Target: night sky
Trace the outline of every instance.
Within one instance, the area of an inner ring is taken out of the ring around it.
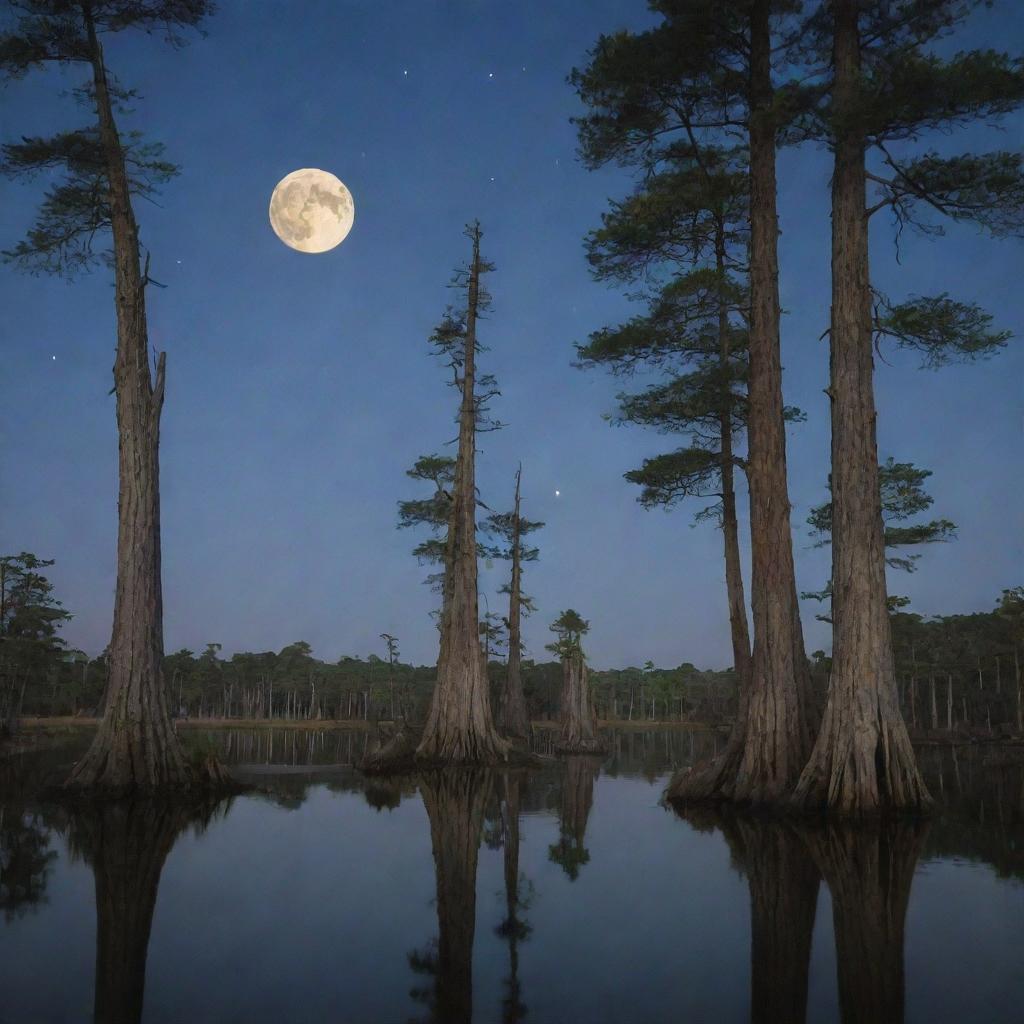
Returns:
[[[582,169],[569,117],[582,111],[565,77],[601,33],[654,23],[639,0],[486,0],[253,3],[225,0],[200,37],[178,52],[143,34],[123,33],[104,42],[108,67],[143,96],[119,127],[145,129],[183,169],[155,205],[135,204],[159,289],[149,291],[150,338],[169,361],[162,448],[165,649],[269,650],[306,639],[322,659],[382,652],[381,631],[399,635],[403,660],[434,662],[438,636],[428,612],[436,603],[410,550],[420,537],[396,528],[396,500],[428,494],[404,473],[421,452],[452,452],[456,396],[425,340],[450,300],[450,271],[469,256],[464,222],[481,219],[495,308],[481,330],[483,371],[496,373],[503,393],[492,408],[508,429],[481,437],[477,473],[483,501],[510,508],[516,465],[523,461],[523,514],[547,521],[523,584],[539,608],[524,626],[530,656],[543,657],[548,624],[568,605],[592,621],[585,649],[597,667],[731,663],[720,534],[711,525],[690,526],[699,501],[669,512],[643,510],[622,474],[675,440],[602,422],[624,382],[572,367],[573,343],[635,311],[622,293],[590,280],[581,242],[611,198],[630,190],[628,171]],[[70,284],[0,268],[3,401],[0,405],[0,550],[57,559],[50,576],[73,618],[63,632],[70,644],[96,654],[109,640],[115,578],[117,444],[111,374],[114,351],[113,286],[103,269]],[[880,454],[932,469],[933,514],[959,524],[959,540],[926,549],[916,574],[890,573],[890,591],[912,597],[911,609],[926,615],[990,609],[1003,588],[1024,582],[1021,425],[1024,360],[1019,337],[994,361],[933,372],[919,370],[914,356],[887,349],[876,363]],[[783,152],[779,163],[785,398],[809,415],[788,431],[798,587],[817,590],[828,576],[828,550],[815,550],[804,519],[825,494],[829,449],[826,341],[829,294],[828,153],[811,146]],[[991,240],[972,227],[949,226],[943,239],[904,233],[897,256],[885,214],[872,218],[874,283],[894,298],[943,292],[981,304],[1018,335],[1024,318],[1020,242]],[[271,232],[266,207],[277,180],[298,167],[323,167],[345,181],[356,199],[355,227],[340,248],[318,257],[289,251]],[[6,140],[85,124],[90,116],[61,93],[86,77],[80,70],[37,72],[2,92],[0,134]],[[947,49],[982,45],[1024,50],[1024,9],[1005,1],[979,16]],[[46,178],[28,186],[0,180],[0,249],[13,247],[32,220]],[[998,131],[982,127],[933,142],[942,152],[1019,146],[1024,120],[1019,114]],[[481,610],[505,611],[506,563],[481,564]],[[808,651],[830,644],[811,603],[803,605]]]

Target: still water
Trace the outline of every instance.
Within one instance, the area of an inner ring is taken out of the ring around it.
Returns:
[[[616,1024],[659,1022],[1018,1022],[1024,1019],[1024,769],[998,763],[997,749],[925,749],[919,754],[943,812],[926,827],[815,830],[712,815],[685,820],[659,804],[671,768],[713,751],[714,735],[674,730],[614,733],[608,758],[568,758],[529,772],[450,771],[401,780],[366,782],[351,767],[366,740],[358,731],[222,731],[206,736],[258,791],[190,811],[143,803],[75,814],[35,801],[39,780],[75,759],[81,743],[0,762],[0,1022],[364,1022],[451,1021]]]

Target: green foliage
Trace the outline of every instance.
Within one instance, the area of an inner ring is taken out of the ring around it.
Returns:
[[[97,122],[78,130],[59,132],[51,136],[24,136],[21,142],[4,144],[0,153],[0,173],[16,178],[31,178],[44,171],[63,171],[62,176],[46,189],[36,219],[25,238],[3,254],[5,260],[32,274],[49,273],[72,276],[90,269],[98,262],[111,262],[105,237],[111,224],[108,191],[108,156],[101,144]],[[0,77],[15,78],[52,63],[87,66],[88,80],[71,94],[87,107],[96,108],[91,69],[103,59],[93,36],[135,28],[145,31],[161,30],[172,43],[183,42],[182,30],[196,27],[213,7],[205,0],[23,0],[16,5],[8,30],[0,33]],[[132,195],[150,199],[177,171],[176,166],[162,158],[162,147],[130,131],[118,139]],[[122,108],[135,94],[110,82],[111,101]]]
[[[901,611],[891,616],[896,673],[902,684],[904,716],[919,728],[931,728],[930,690],[934,679],[938,688],[939,728],[946,728],[947,702],[951,698],[954,729],[989,735],[996,730],[1019,731],[1024,699],[1020,673],[1024,663],[1024,587],[1004,590],[993,611],[926,618]],[[951,687],[951,695],[947,697],[946,687]]]
[[[24,698],[31,704],[36,695],[33,690],[57,676],[65,656],[65,642],[58,631],[72,616],[53,595],[53,586],[44,573],[55,561],[41,559],[28,551],[15,555],[0,556],[0,719],[6,720],[18,715]]]
[[[497,542],[490,548],[490,557],[505,560],[512,559],[512,548],[517,532],[520,539],[520,561],[535,561],[539,555],[538,547],[521,544],[521,538],[545,526],[543,521],[532,521],[520,516],[518,520],[518,532],[516,528],[516,519],[514,511],[490,514],[482,523],[482,529]]]
[[[36,219],[25,238],[3,253],[4,260],[31,274],[56,274],[71,277],[91,269],[100,261],[109,265],[111,259],[105,236],[110,227],[106,164],[95,128],[57,134],[49,138],[24,138],[21,143],[4,144],[0,149],[0,172],[10,177],[31,178],[48,169],[62,168],[65,172],[62,180],[46,190]],[[131,194],[149,199],[158,194],[159,188],[177,174],[178,168],[162,158],[163,146],[143,143],[138,133],[128,133],[121,137]],[[98,237],[104,240],[102,249],[95,249]]]
[[[898,238],[907,225],[929,234],[943,234],[943,220],[971,222],[997,236],[1024,233],[1024,159],[1019,152],[956,153],[944,155],[913,145],[936,133],[951,135],[955,130],[981,123],[995,125],[1024,102],[1024,61],[990,49],[959,52],[946,58],[935,53],[935,43],[956,32],[981,0],[864,0],[858,7],[861,78],[856,98],[841,114],[835,107],[830,81],[822,81],[816,104],[805,112],[802,123],[806,135],[832,146],[842,135],[862,141],[869,159],[868,178],[873,191],[868,212],[890,211]],[[1004,345],[1010,334],[991,330],[991,318],[972,303],[955,302],[944,294],[934,298],[916,297],[895,306],[884,299],[876,324],[877,333],[922,353],[927,367],[991,355]],[[806,24],[801,45],[805,61],[830,65],[833,37],[831,4],[816,6]]]
[[[929,470],[921,469],[910,463],[898,463],[891,457],[879,467],[879,482],[886,551],[955,540],[957,526],[946,518],[905,525],[897,525],[928,510],[935,500],[924,488],[924,483],[933,473]],[[830,545],[832,529],[832,502],[827,502],[811,509],[807,521],[813,532],[819,536],[816,547]],[[887,554],[886,563],[889,567],[912,573],[921,554]],[[832,596],[831,581],[821,591],[801,593],[804,599],[830,601]],[[905,606],[910,602],[905,598],[889,596],[890,612]],[[828,616],[817,616],[823,621],[832,621]]]
[[[478,625],[481,645],[484,651],[486,663],[490,662],[494,656],[500,656],[507,647],[508,642],[506,621],[496,612],[487,612]]]
[[[564,610],[548,628],[556,634],[557,640],[545,646],[545,649],[555,653],[561,659],[572,657],[576,655],[583,655],[581,640],[583,635],[590,631],[590,623],[582,617],[572,608]]]
[[[974,304],[954,301],[944,293],[936,297],[914,297],[895,306],[882,299],[881,308],[876,314],[875,327],[878,334],[894,339],[900,347],[921,353],[923,367],[933,369],[955,362],[970,362],[992,356],[1002,349],[1013,334],[1009,331],[995,331],[991,330],[992,316]]]
[[[746,426],[749,209],[747,154],[743,138],[748,126],[750,13],[746,5],[714,0],[664,0],[650,5],[664,19],[649,31],[601,36],[583,69],[574,69],[569,78],[588,112],[575,120],[583,162],[593,169],[612,161],[637,168],[637,188],[626,200],[612,202],[600,228],[587,236],[586,247],[595,278],[642,285],[647,311],[620,325],[593,332],[587,344],[577,346],[579,367],[603,366],[618,375],[653,369],[664,371],[666,379],[638,394],[622,394],[613,420],[685,435],[687,443],[626,474],[626,479],[641,485],[641,504],[671,506],[688,497],[717,499],[696,517],[722,520],[721,497],[732,493],[731,476],[745,464],[739,452]],[[793,82],[779,82],[774,116],[780,134],[817,96]],[[796,4],[773,4],[775,29],[791,28]],[[787,44],[780,40],[780,60]]]
[[[627,472],[624,478],[643,487],[639,500],[646,509],[660,506],[670,508],[687,497],[706,497],[717,493],[716,489],[719,485],[721,469],[719,455],[697,448],[680,449],[644,460],[641,468]],[[717,514],[716,507],[709,513]]]

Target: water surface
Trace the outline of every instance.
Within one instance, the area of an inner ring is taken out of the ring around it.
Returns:
[[[400,780],[366,782],[351,766],[366,740],[360,732],[275,730],[213,732],[209,737],[262,791],[186,811],[143,802],[74,815],[33,799],[41,774],[76,757],[75,745],[4,762],[0,835],[0,1021],[295,1022],[644,1022],[1016,1022],[1024,1002],[1024,772],[997,764],[992,750],[922,750],[922,763],[945,810],[929,826],[816,830],[704,815],[686,821],[659,803],[670,769],[714,750],[714,734],[676,730],[619,732],[606,759],[571,758],[531,772],[449,771]]]

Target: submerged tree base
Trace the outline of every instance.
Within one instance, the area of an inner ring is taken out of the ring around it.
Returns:
[[[849,694],[840,694],[838,685],[834,685],[816,744],[788,803],[793,812],[849,818],[922,817],[932,812],[933,802],[919,770],[915,753],[894,698],[894,687],[848,687]]]
[[[416,750],[421,739],[421,732],[404,722],[400,722],[391,736],[384,735],[378,726],[377,738],[372,748],[368,750],[357,766],[360,771],[367,775],[391,775],[412,771],[416,766]]]
[[[78,798],[112,800],[136,797],[159,797],[228,795],[249,789],[233,777],[211,749],[195,751],[190,758],[183,749],[171,725],[159,744],[151,734],[143,741],[139,730],[133,730],[129,736],[114,733],[110,722],[104,720],[85,755],[74,766],[70,775],[59,789],[65,798]]]
[[[455,759],[427,754],[422,750],[423,730],[402,722],[390,736],[379,733],[373,747],[358,764],[358,770],[366,775],[399,775],[423,769],[444,768],[505,767],[537,767],[543,763],[542,757],[525,750],[521,744],[503,741],[500,748],[464,751]]]
[[[405,774],[416,771],[454,767],[470,768],[477,767],[538,767],[544,763],[544,759],[518,744],[506,743],[500,751],[494,751],[486,755],[482,753],[471,759],[451,760],[422,753],[422,730],[403,722],[390,736],[378,734],[378,740],[373,749],[369,750],[357,766],[364,775],[381,776]]]

